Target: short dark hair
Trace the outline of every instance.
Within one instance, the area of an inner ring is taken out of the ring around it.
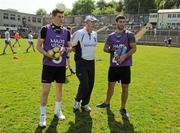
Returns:
[[[52,16],[56,16],[58,13],[62,13],[61,14],[65,12],[63,11],[58,10],[60,9],[54,9],[52,12]]]
[[[120,15],[116,16],[115,20],[116,22],[120,19],[125,19],[127,18],[123,15]]]

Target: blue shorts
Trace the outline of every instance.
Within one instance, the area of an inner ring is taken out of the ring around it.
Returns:
[[[11,43],[10,39],[9,41],[7,40],[5,40],[5,44],[8,45],[12,44]]]
[[[31,41],[29,41],[29,45],[33,45],[33,42]]]

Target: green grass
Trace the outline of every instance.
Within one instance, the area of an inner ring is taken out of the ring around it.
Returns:
[[[54,117],[55,91],[54,83],[51,89],[47,106],[47,127],[43,129],[38,128],[39,114],[41,88],[40,77],[41,79],[42,57],[38,52],[34,53],[31,49],[30,53],[26,54],[24,52],[27,46],[27,40],[21,40],[22,47],[15,46],[16,55],[19,59],[13,59],[13,56],[8,48],[6,55],[0,56],[0,133],[16,133],[14,132],[23,133],[40,132],[55,133],[55,132],[66,133],[132,133],[136,132],[141,133],[175,133],[180,132],[180,70],[180,48],[174,48],[147,46],[142,46],[138,45],[136,54],[133,57],[132,78],[132,82],[129,89],[129,97],[127,105],[127,109],[130,116],[129,121],[122,119],[119,113],[121,88],[120,84],[116,84],[115,92],[111,102],[111,109],[109,110],[96,108],[95,105],[105,100],[107,85],[107,74],[109,63],[109,55],[102,51],[103,45],[101,44],[97,45],[96,58],[101,60],[96,62],[96,74],[95,85],[92,94],[90,105],[92,107],[92,111],[90,114],[83,112],[72,113],[73,98],[77,92],[78,82],[76,76],[72,76],[68,77],[69,82],[63,86],[63,98],[62,103],[64,115],[66,116],[66,120],[62,121],[58,121]],[[2,50],[4,41],[0,39],[0,53]],[[72,58],[71,62],[74,68],[73,54],[71,54]],[[66,74],[70,74],[68,70]]]

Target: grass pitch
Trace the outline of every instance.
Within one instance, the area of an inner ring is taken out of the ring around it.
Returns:
[[[16,55],[12,55],[8,48],[6,55],[1,55],[0,58],[0,133],[23,133],[42,132],[53,133],[57,132],[62,133],[136,133],[175,133],[180,132],[180,82],[180,48],[155,47],[153,46],[137,46],[137,51],[133,57],[132,76],[132,82],[129,89],[129,97],[127,105],[127,110],[130,116],[129,121],[122,119],[119,113],[121,89],[120,84],[116,84],[114,95],[112,98],[110,109],[100,109],[95,107],[96,104],[104,101],[106,95],[107,85],[107,74],[109,63],[109,55],[103,52],[103,45],[99,43],[97,46],[96,55],[96,74],[95,83],[90,103],[92,109],[91,113],[80,112],[74,113],[72,112],[73,98],[76,93],[78,85],[78,81],[75,75],[68,77],[68,83],[64,84],[63,90],[62,110],[67,119],[63,121],[58,121],[54,117],[55,93],[55,88],[53,83],[50,93],[47,106],[47,127],[44,129],[38,128],[41,86],[40,82],[42,65],[42,56],[37,52],[34,53],[31,49],[29,53],[24,53],[27,46],[28,40],[20,40],[21,43],[21,47],[15,46]],[[2,51],[4,40],[0,40],[0,52]],[[73,53],[71,54],[71,61],[74,69]],[[68,70],[67,75],[71,73]]]

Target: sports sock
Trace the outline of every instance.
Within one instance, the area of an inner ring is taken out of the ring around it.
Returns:
[[[42,106],[40,107],[41,115],[42,117],[44,115],[45,117],[46,113],[46,106]]]
[[[55,107],[55,113],[59,112],[61,109],[61,102],[57,102],[56,100]]]

